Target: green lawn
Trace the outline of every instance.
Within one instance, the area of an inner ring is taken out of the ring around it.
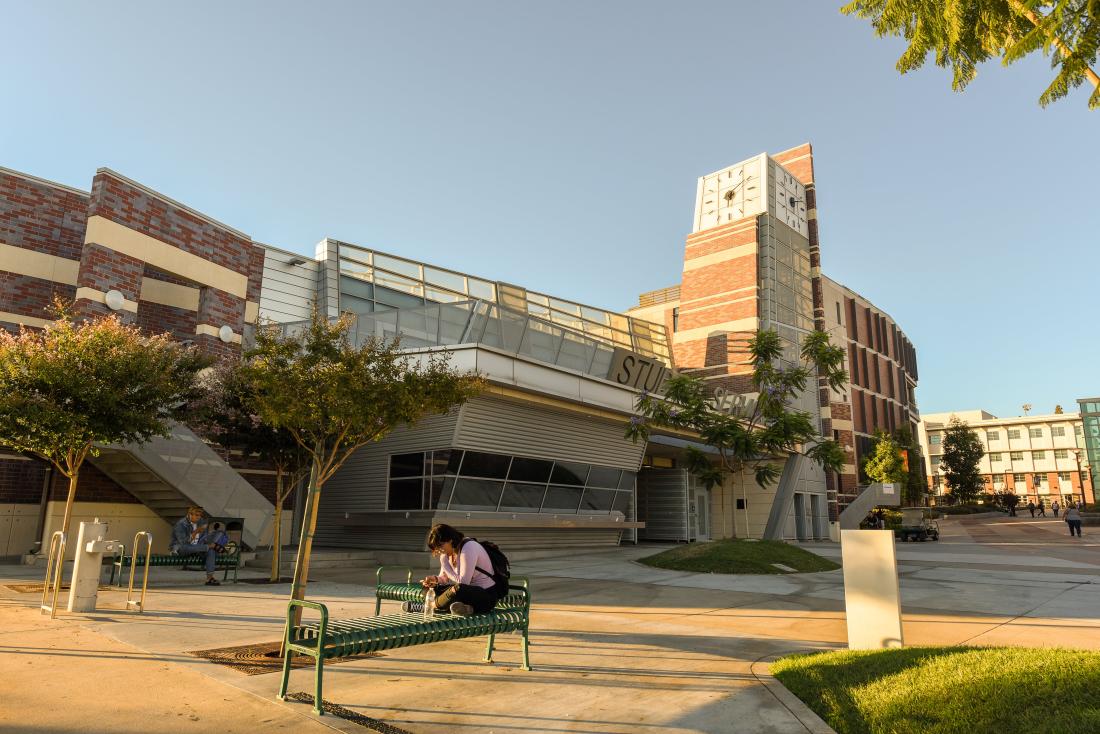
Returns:
[[[829,571],[839,568],[838,564],[797,547],[776,541],[751,541],[735,539],[729,539],[702,543],[686,544],[639,560],[643,564],[664,569],[710,573],[743,574],[782,574],[787,572],[771,564],[780,563],[801,572]]]
[[[917,647],[879,651],[845,651],[786,657],[772,664],[772,673],[840,734],[874,733],[969,734],[1080,734],[1100,732],[1100,652],[1058,649],[940,647]]]

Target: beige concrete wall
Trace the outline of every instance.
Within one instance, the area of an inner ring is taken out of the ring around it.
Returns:
[[[36,540],[35,531],[40,507],[36,504],[0,504],[0,556],[17,556],[22,555],[28,551]]]
[[[97,517],[108,524],[108,539],[121,540],[129,550],[136,532],[142,530],[152,532],[154,553],[167,553],[172,527],[143,504],[100,503],[96,502],[75,502],[73,509],[73,514],[70,526],[70,538],[66,558],[73,558],[73,548],[80,521],[90,521]],[[48,504],[46,525],[42,547],[47,550],[50,537],[54,531],[61,528],[64,514],[64,502],[52,501]]]

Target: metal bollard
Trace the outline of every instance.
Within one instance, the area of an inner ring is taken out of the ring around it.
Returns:
[[[50,612],[51,619],[56,618],[57,599],[63,577],[64,557],[66,542],[65,532],[58,530],[52,534],[50,543],[46,575],[41,603],[41,613]],[[51,585],[53,589],[51,604],[47,604]],[[54,575],[51,583],[51,571]]]
[[[139,613],[143,612],[148,580],[150,558],[152,554],[152,536],[150,532],[140,531],[135,534],[131,560],[131,569],[126,604],[126,608],[136,607]],[[134,578],[137,562],[137,552],[141,537],[144,537],[146,542],[146,550],[143,579],[140,600],[131,600],[134,585]]]

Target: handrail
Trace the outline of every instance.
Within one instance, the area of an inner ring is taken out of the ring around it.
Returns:
[[[147,588],[150,562],[152,551],[152,533],[147,531],[138,531],[134,537],[134,542],[131,555],[130,576],[126,604],[126,608],[136,607],[139,613],[143,612]],[[140,540],[144,536],[146,543],[146,550],[143,579],[140,600],[132,600],[132,596],[137,559],[136,555]]]
[[[51,619],[56,618],[57,600],[63,575],[64,557],[66,542],[66,537],[64,531],[58,530],[52,534],[50,542],[46,574],[41,603],[41,613],[50,612]],[[51,584],[53,588],[52,604],[46,604]],[[51,583],[51,571],[55,575]]]

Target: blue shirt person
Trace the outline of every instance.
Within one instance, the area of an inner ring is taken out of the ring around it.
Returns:
[[[173,527],[172,536],[169,547],[171,553],[179,555],[189,555],[196,554],[205,555],[204,569],[207,575],[206,585],[220,585],[214,576],[214,572],[216,565],[216,543],[207,539],[207,527],[204,510],[196,506],[191,506],[186,516],[177,521]]]

